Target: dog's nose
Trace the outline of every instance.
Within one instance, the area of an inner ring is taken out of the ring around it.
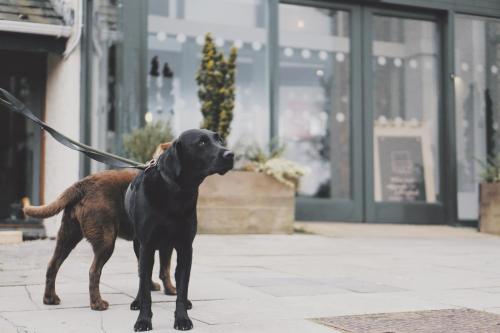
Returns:
[[[228,150],[223,153],[223,158],[226,159],[234,159],[234,153],[232,151]]]

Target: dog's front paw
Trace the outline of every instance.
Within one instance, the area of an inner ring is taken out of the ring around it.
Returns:
[[[181,331],[189,330],[193,328],[193,326],[192,322],[188,316],[187,315],[185,316],[180,316],[175,318],[174,327],[177,330],[183,330]]]
[[[45,295],[43,299],[43,303],[47,305],[59,305],[60,303],[60,298],[55,294],[51,295]]]
[[[137,311],[135,310],[140,310],[140,307],[139,302],[136,298],[130,305],[130,310]]]
[[[152,323],[150,318],[138,318],[134,326],[134,331],[137,332],[147,331],[152,330]]]
[[[92,310],[103,311],[108,309],[109,305],[110,304],[106,301],[101,299],[94,302],[91,302],[91,306],[90,304]]]

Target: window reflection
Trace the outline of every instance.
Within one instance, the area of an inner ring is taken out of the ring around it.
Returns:
[[[197,95],[196,72],[200,64],[204,35],[209,31],[214,38],[216,44],[226,55],[234,44],[238,49],[238,58],[236,78],[236,100],[229,144],[256,142],[264,146],[269,140],[269,116],[266,77],[266,45],[265,12],[266,4],[264,0],[221,0],[217,1],[195,0],[185,0],[167,1],[149,0],[148,31],[148,111],[146,115],[150,121],[163,120],[170,120],[176,134],[186,129],[199,127],[202,119]]]
[[[438,35],[435,22],[374,15],[373,20],[373,32],[374,40],[372,44],[373,95],[374,131],[374,191],[375,201],[386,201],[409,202],[415,201],[434,202],[439,200],[439,163],[438,108],[439,104],[438,93],[439,89],[438,70]]]
[[[500,91],[500,78],[499,74],[500,62],[500,21],[496,20],[462,15],[457,15],[455,23],[455,74],[455,98],[457,153],[458,217],[463,220],[478,218],[478,185],[481,168],[479,161],[485,162],[487,155],[494,155],[500,153],[499,136],[498,110]]]
[[[351,198],[350,159],[350,50],[349,13],[345,11],[337,11],[293,5],[281,4],[279,13],[280,31],[280,59],[279,120],[280,136],[284,139],[287,146],[287,157],[309,168],[311,172],[302,178],[298,194],[304,196],[327,198]]]

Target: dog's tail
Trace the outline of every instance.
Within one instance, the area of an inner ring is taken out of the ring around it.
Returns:
[[[27,206],[23,208],[24,213],[28,216],[32,217],[41,218],[47,218],[55,215],[61,211],[67,206],[76,202],[82,198],[83,194],[77,183],[65,190],[56,200],[49,204],[40,206]]]

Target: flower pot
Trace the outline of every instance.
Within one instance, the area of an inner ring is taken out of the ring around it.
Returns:
[[[479,217],[479,231],[481,232],[493,234],[500,235],[500,185],[499,181],[494,183],[480,183],[480,200],[479,204],[480,208]]]
[[[223,176],[214,175],[207,178],[200,187],[198,206],[198,231],[202,233],[233,234],[271,234],[293,233],[295,200],[295,193],[293,189],[279,182],[266,174],[254,172],[232,171]]]

